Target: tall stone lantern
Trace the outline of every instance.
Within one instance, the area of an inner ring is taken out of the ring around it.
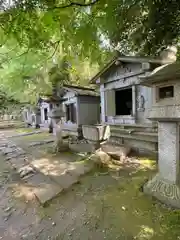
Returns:
[[[149,111],[148,116],[149,119],[158,122],[158,172],[156,176],[147,182],[144,186],[144,192],[148,194],[152,195],[161,201],[176,208],[180,208],[180,126],[180,63],[175,62],[171,64],[165,65],[155,69],[151,74],[140,78],[140,84],[147,86],[152,88],[152,98],[153,102],[152,107]]]
[[[56,133],[58,125],[57,125],[65,115],[64,110],[63,112],[62,102],[64,101],[58,100],[58,104],[54,102],[55,107],[52,108],[49,114],[49,116],[52,120],[53,132],[56,136]]]

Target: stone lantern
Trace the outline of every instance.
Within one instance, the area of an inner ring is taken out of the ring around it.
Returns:
[[[50,114],[49,112],[49,116],[52,120],[53,132],[56,136],[56,131],[57,125],[61,120],[61,118],[65,116],[65,114],[62,107],[62,104],[59,104],[59,105],[51,109]]]
[[[35,123],[35,128],[40,128],[41,118],[41,114],[40,107],[38,106],[34,108]]]
[[[180,63],[175,62],[175,63],[165,65],[155,69],[153,72],[145,77],[140,77],[140,84],[153,88],[152,94],[152,98],[153,102],[152,107],[149,111],[148,115],[148,119],[158,122],[158,171],[157,175],[146,183],[144,187],[144,192],[151,195],[155,197],[161,201],[176,208],[180,208],[180,126]]]

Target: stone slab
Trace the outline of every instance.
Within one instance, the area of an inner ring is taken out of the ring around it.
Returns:
[[[43,145],[51,143],[55,142],[54,141],[54,139],[49,139],[51,140],[45,140],[31,143],[28,145],[30,147]]]
[[[56,175],[52,175],[49,177],[53,180],[65,190],[71,187],[73,184],[78,183],[78,177],[76,175],[72,175],[67,172],[69,171],[65,171],[64,173],[58,176],[59,175],[54,176]]]
[[[38,173],[34,175],[26,180],[27,184],[30,186],[33,193],[42,205],[56,197],[58,194],[62,192],[63,188],[57,184],[49,178],[40,173]]]
[[[75,152],[90,153],[94,151],[94,149],[93,145],[92,145],[88,143],[81,143],[79,144],[69,144],[69,148],[73,151]]]
[[[19,157],[21,158],[11,158],[9,161],[10,163],[13,167],[15,169],[18,171],[21,167],[25,166],[27,163],[26,159],[23,157]]]
[[[6,155],[10,153],[14,153],[12,152],[16,151],[16,148],[13,148],[7,147],[1,150],[4,155]]]
[[[31,161],[31,165],[35,167],[37,170],[45,175],[58,176],[65,172],[68,166],[68,162],[66,161],[53,159],[43,158],[39,158],[41,159],[36,159]]]
[[[6,158],[7,161],[12,159],[13,158],[17,158],[25,154],[21,153],[22,152],[14,152],[9,154],[8,154]]]
[[[86,174],[92,170],[94,165],[90,162],[88,163],[80,162],[76,162],[74,163],[70,163],[67,170],[70,175],[74,175],[78,177],[82,176]]]
[[[22,166],[23,167],[19,168],[18,173],[19,173],[21,178],[22,178],[28,175],[33,174],[36,172],[34,168],[31,166],[27,164],[28,165]]]
[[[34,132],[24,133],[17,134],[7,137],[10,138],[19,137],[28,136],[36,134],[39,134],[43,132],[44,131],[32,131]]]

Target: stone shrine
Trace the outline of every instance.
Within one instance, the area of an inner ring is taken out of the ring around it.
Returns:
[[[149,110],[148,119],[158,122],[158,172],[156,176],[151,180],[147,182],[144,187],[144,192],[155,197],[166,204],[170,205],[177,208],[180,208],[180,141],[179,137],[180,131],[180,86],[180,63],[175,62],[175,63],[165,65],[155,69],[153,72],[145,77],[141,77],[140,81],[142,85],[152,88],[152,106]]]

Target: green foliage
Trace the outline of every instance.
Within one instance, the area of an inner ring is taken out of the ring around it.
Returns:
[[[60,0],[53,1],[45,0],[20,0],[14,2],[9,6],[4,6],[4,11],[0,13],[1,30],[3,37],[1,43],[5,42],[7,38],[16,39],[20,45],[38,49],[51,48],[58,41],[62,43],[63,49],[67,54],[69,50],[75,54],[73,55],[90,57],[94,60],[100,60],[99,51],[103,39],[110,40],[111,45],[118,47],[125,53],[140,51],[147,54],[155,53],[160,49],[168,45],[178,41],[180,30],[180,1],[164,0],[159,1],[155,0],[99,0],[80,0],[76,1]],[[1,9],[6,2],[7,1],[1,0]]]
[[[52,91],[52,83],[57,81],[61,83],[65,82],[86,85],[90,77],[97,72],[102,63],[104,64],[112,55],[112,49],[118,48],[122,53],[129,54],[134,53],[155,55],[160,50],[170,44],[174,43],[178,43],[180,31],[180,1],[164,0],[160,1],[154,0],[118,0],[80,0],[76,1],[62,0],[48,1],[50,0],[23,0],[13,1],[13,4],[7,5],[7,1],[0,0],[0,31],[1,37],[0,42],[1,46],[0,51],[0,79],[2,87],[7,93],[13,93],[13,97],[21,101],[28,101],[35,102],[40,94]],[[65,67],[61,64],[69,64]]]

